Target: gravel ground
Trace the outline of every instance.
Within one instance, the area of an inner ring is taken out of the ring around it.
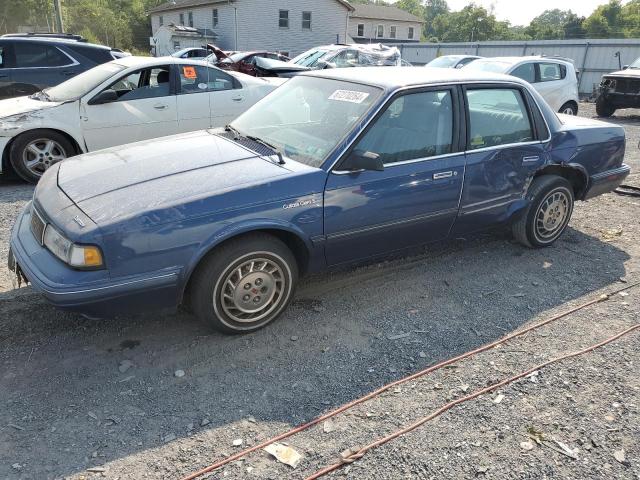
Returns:
[[[239,449],[234,440],[246,447],[360,396],[381,385],[498,338],[510,332],[624,285],[620,279],[640,282],[640,200],[610,194],[577,205],[567,234],[553,247],[543,250],[523,250],[503,230],[434,246],[392,261],[318,275],[304,280],[291,309],[275,324],[254,334],[234,338],[215,334],[188,314],[151,314],[97,322],[54,310],[28,288],[13,291],[6,271],[0,272],[0,420],[0,478],[19,479],[68,478],[179,478]],[[563,479],[640,478],[640,372],[638,368],[639,332],[585,356],[556,364],[527,379],[457,407],[410,434],[368,453],[364,458],[332,475],[350,478],[551,478]],[[422,417],[446,402],[564,353],[595,343],[639,321],[639,287],[493,350],[403,386],[336,418],[331,426],[314,428],[287,441],[304,456],[296,470],[278,463],[261,451],[228,466],[208,478],[300,478],[335,460],[340,451],[363,444]],[[7,241],[13,218],[32,193],[32,187],[6,182],[0,185],[0,263],[5,264]],[[628,137],[627,163],[640,173],[640,123],[635,111],[621,111],[611,120],[625,125]],[[593,105],[582,104],[581,115],[593,116]],[[97,466],[106,469],[96,474],[86,470]],[[628,182],[640,185],[637,172]],[[572,450],[567,456],[556,441]]]

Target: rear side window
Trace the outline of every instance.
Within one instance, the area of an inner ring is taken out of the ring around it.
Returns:
[[[68,65],[72,63],[71,59],[57,48],[49,45],[36,43],[16,42],[14,45],[14,51],[16,66],[18,68],[51,67],[56,67]]]
[[[563,80],[566,76],[566,68],[562,65],[554,63],[539,63],[540,78],[540,82],[552,81]]]
[[[534,140],[533,131],[529,116],[527,107],[521,92],[517,89],[494,88],[466,90],[469,113],[468,151],[483,148],[530,141]]]
[[[522,79],[530,83],[534,83],[536,81],[535,68],[535,63],[526,63],[521,65],[514,69],[511,75]]]
[[[93,62],[99,64],[104,63],[110,61],[114,59],[109,49],[97,48],[93,48],[85,46],[75,45],[70,45],[66,47],[68,48]]]
[[[233,77],[217,69],[207,67],[198,65],[179,65],[180,81],[180,94],[185,94],[207,92],[225,90],[230,90],[234,88],[234,84]]]
[[[412,160],[423,159],[452,152],[453,134],[453,120],[451,92],[447,90],[408,94],[398,98],[392,102],[358,143],[355,149],[364,152],[377,153],[385,165]]]

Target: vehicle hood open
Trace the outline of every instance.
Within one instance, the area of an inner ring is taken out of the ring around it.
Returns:
[[[111,148],[71,158],[61,163],[58,173],[58,187],[95,222],[99,225],[138,215],[168,208],[179,209],[181,205],[195,199],[202,198],[262,182],[287,174],[288,170],[219,135],[214,131],[198,131]]]
[[[298,73],[311,70],[309,67],[298,65],[292,62],[284,62],[279,60],[257,57],[255,59],[255,65],[258,70],[262,72],[277,75],[281,75],[291,73]]]
[[[35,112],[56,107],[62,104],[59,102],[52,102],[35,100],[27,96],[21,97],[0,100],[0,128],[6,128],[2,124],[4,119],[8,119],[15,116],[19,118],[11,118],[12,122],[20,121],[20,118],[25,115]]]

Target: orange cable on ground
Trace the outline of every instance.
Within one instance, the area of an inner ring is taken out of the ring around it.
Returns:
[[[587,302],[522,330],[514,332],[495,341],[434,365],[423,370],[383,386],[366,395],[335,409],[308,422],[237,453],[216,462],[198,471],[188,475],[180,480],[193,480],[256,451],[281,440],[288,438],[294,435],[371,399],[394,387],[419,378],[442,368],[493,348],[512,339],[551,323],[592,305],[608,300],[611,296],[638,286],[640,282],[636,282]]]
[[[414,430],[429,421],[439,416],[459,404],[469,401],[498,388],[512,383],[541,369],[567,359],[583,355],[612,342],[640,328],[640,324],[638,324],[605,340],[582,350],[564,355],[538,365],[528,370],[479,390],[473,393],[450,402],[426,416],[404,428],[400,429],[365,446],[341,458],[339,462],[328,466],[318,471],[304,480],[315,480],[329,473],[338,469],[347,464],[353,463],[364,456],[366,452]]]

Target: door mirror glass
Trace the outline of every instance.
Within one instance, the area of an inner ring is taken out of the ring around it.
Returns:
[[[355,172],[370,170],[375,171],[383,171],[384,169],[383,163],[379,155],[376,153],[368,151],[353,150],[341,167],[340,170],[345,170]]]
[[[91,105],[96,105],[110,103],[118,100],[118,95],[116,91],[112,89],[106,89],[101,92],[94,97],[89,103]]]

